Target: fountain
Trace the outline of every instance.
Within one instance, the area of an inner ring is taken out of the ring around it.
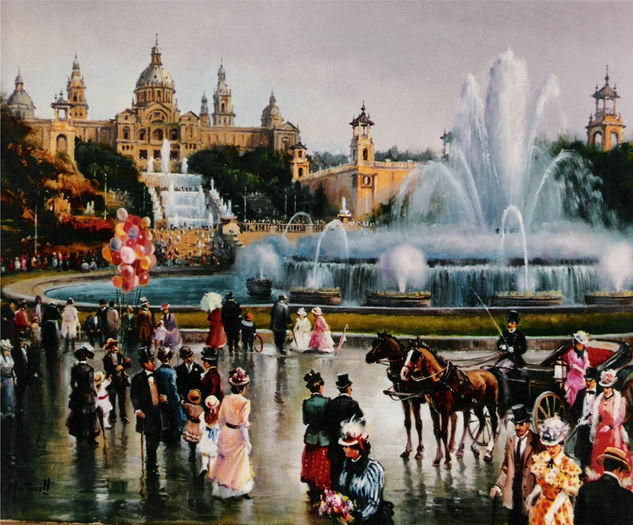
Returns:
[[[633,305],[633,291],[624,290],[624,285],[628,282],[633,283],[633,248],[625,243],[618,243],[610,248],[601,258],[598,264],[597,270],[603,291],[589,293],[585,295],[585,302],[588,304],[607,305]]]
[[[343,197],[341,197],[341,208],[337,216],[337,219],[341,221],[343,223],[345,223],[351,220],[352,216],[351,212],[347,209],[346,204],[346,199],[343,195]]]
[[[183,157],[181,164],[181,173],[183,174],[187,174],[188,172],[188,159],[187,157]]]
[[[291,225],[294,222],[295,218],[302,216],[306,218],[307,218],[308,221],[310,226],[310,231],[313,231],[313,222],[311,216],[307,213],[302,211],[298,211],[300,212],[297,212],[292,216],[288,222],[285,227],[282,235],[285,237],[287,236],[288,230]]]

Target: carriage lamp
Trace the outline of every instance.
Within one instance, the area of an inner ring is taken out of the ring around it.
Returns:
[[[554,380],[561,383],[565,381],[567,376],[567,366],[565,362],[561,359],[557,359],[554,363]]]

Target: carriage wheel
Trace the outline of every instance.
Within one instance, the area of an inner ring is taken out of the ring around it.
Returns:
[[[626,413],[624,421],[626,423],[628,422],[630,427],[633,426],[633,375],[627,382],[622,385],[621,392],[622,396],[626,399],[627,403]]]
[[[260,353],[263,351],[263,340],[259,334],[256,334],[255,337],[253,344],[253,349],[254,347],[255,352]]]
[[[541,394],[537,397],[534,403],[532,417],[532,427],[534,432],[538,433],[540,424],[546,419],[558,414],[561,419],[565,419],[566,413],[566,407],[561,397],[553,392],[549,391]]]
[[[473,412],[471,414],[468,426],[468,433],[472,440],[479,445],[484,446],[488,445],[493,436],[490,414],[487,407],[483,407],[484,421],[484,428],[480,435],[481,426],[478,418]]]

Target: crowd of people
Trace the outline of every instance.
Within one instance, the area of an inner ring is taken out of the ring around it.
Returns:
[[[167,228],[153,230],[157,258],[159,263],[168,267],[177,266],[210,265],[219,267],[228,263],[232,260],[233,252],[228,241],[209,228],[190,228]]]
[[[99,251],[95,250],[86,252],[82,254],[77,252],[71,253],[64,253],[60,251],[41,250],[36,253],[30,252],[22,252],[18,255],[9,253],[5,255],[0,256],[0,269],[1,275],[39,270],[50,270],[65,271],[72,270],[86,272],[108,267],[108,263],[104,260]]]

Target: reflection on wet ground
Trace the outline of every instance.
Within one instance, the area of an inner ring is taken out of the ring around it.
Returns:
[[[422,461],[403,461],[399,456],[406,444],[401,405],[381,393],[389,386],[384,366],[365,364],[363,348],[344,348],[337,356],[293,355],[278,359],[267,346],[262,354],[221,355],[219,367],[224,374],[233,366],[243,366],[253,379],[247,395],[252,401],[251,426],[253,449],[253,465],[256,481],[251,500],[222,502],[212,497],[210,487],[196,478],[197,468],[187,461],[188,450],[185,444],[173,449],[159,448],[160,477],[148,478],[142,471],[140,438],[131,424],[116,423],[111,430],[106,430],[107,445],[96,448],[77,446],[65,427],[69,389],[69,371],[74,361],[71,354],[64,354],[58,362],[42,365],[42,377],[29,387],[25,415],[15,420],[2,420],[2,517],[31,521],[44,520],[90,522],[196,522],[234,524],[268,523],[273,524],[307,524],[328,523],[311,508],[306,495],[306,486],[299,481],[303,431],[301,403],[307,395],[302,376],[311,368],[319,369],[326,382],[326,395],[334,396],[336,373],[348,372],[353,382],[353,395],[359,402],[367,418],[373,457],[382,462],[386,472],[385,498],[395,504],[396,524],[431,523],[490,523],[492,506],[487,494],[497,475],[507,430],[503,430],[492,464],[476,460],[468,449],[463,460],[454,459],[452,470],[431,466],[435,446],[428,408],[423,405],[425,456]],[[91,365],[100,371],[103,353],[99,350]],[[199,344],[193,349],[198,355],[201,349]]]

